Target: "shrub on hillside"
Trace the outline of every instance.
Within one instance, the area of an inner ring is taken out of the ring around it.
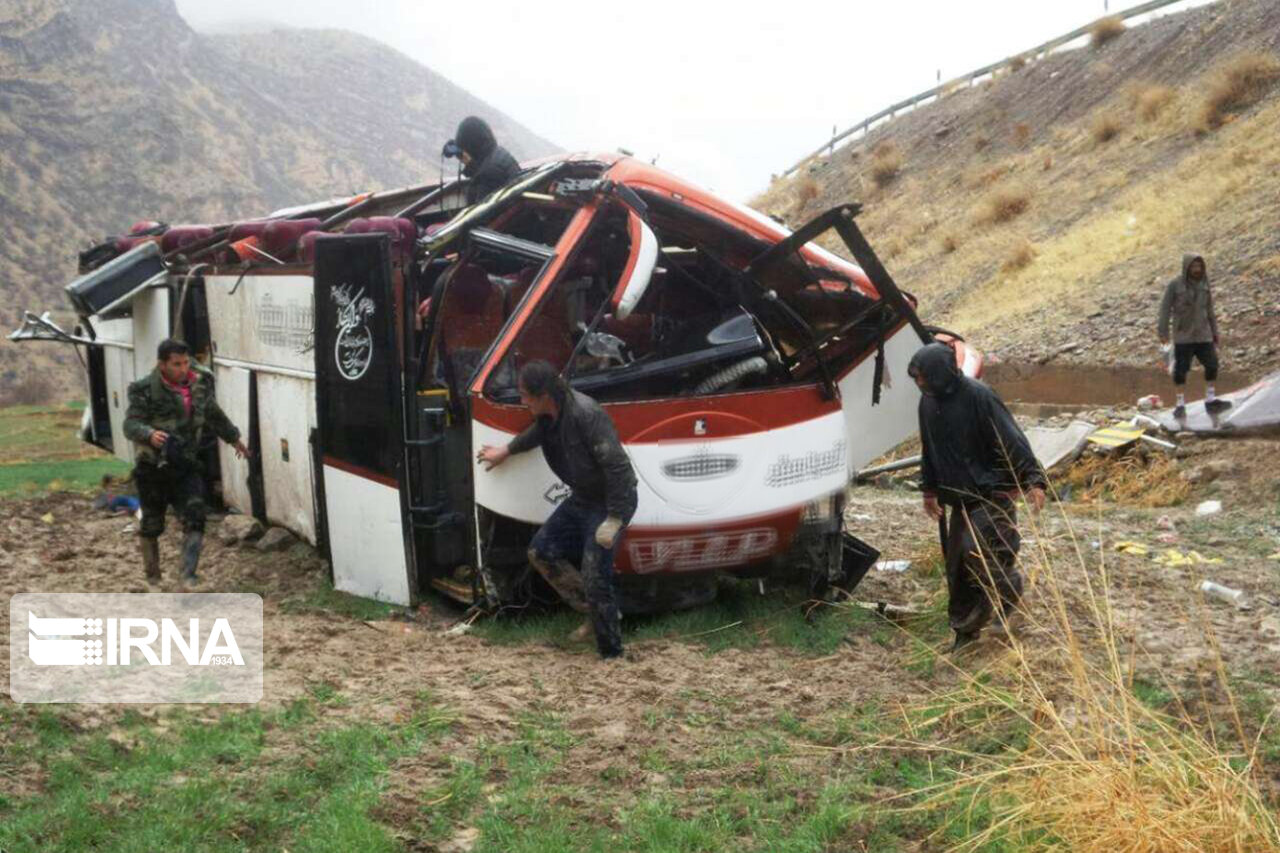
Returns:
[[[1098,20],[1090,28],[1091,45],[1097,48],[1117,38],[1126,31],[1126,26],[1120,16],[1109,16]]]
[[[1025,238],[1012,246],[1006,253],[1001,265],[1001,270],[1006,273],[1015,272],[1025,268],[1033,262],[1037,253],[1033,244]]]
[[[1023,122],[1015,125],[1013,131],[1014,139],[1017,145],[1024,146],[1030,139],[1032,129],[1028,123]]]
[[[1154,121],[1174,98],[1174,90],[1169,86],[1154,84],[1143,87],[1135,92],[1131,100],[1131,107],[1143,121]]]
[[[900,173],[902,165],[902,155],[894,143],[890,139],[880,143],[872,152],[870,172],[872,179],[878,187],[882,188],[892,182]]]
[[[999,224],[1010,221],[1025,212],[1030,207],[1030,195],[1026,188],[1018,186],[1003,186],[992,191],[978,207],[975,218],[978,224],[985,225]]]
[[[1206,93],[1201,113],[1200,126],[1202,130],[1213,130],[1228,122],[1231,112],[1248,107],[1260,100],[1280,79],[1280,60],[1270,53],[1250,52],[1237,55],[1226,62],[1212,80]]]
[[[1110,141],[1120,134],[1121,128],[1121,122],[1116,115],[1108,113],[1100,115],[1094,119],[1090,129],[1090,133],[1095,143],[1102,144]]]
[[[813,177],[806,176],[799,179],[796,186],[796,193],[797,203],[800,207],[804,207],[808,205],[816,199],[820,193],[820,185]]]

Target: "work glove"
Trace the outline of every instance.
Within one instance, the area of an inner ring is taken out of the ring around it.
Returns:
[[[598,526],[595,536],[596,543],[603,548],[612,548],[623,525],[622,521],[618,518],[614,516],[609,516]]]

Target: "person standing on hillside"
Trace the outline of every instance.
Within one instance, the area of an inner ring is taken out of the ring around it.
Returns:
[[[915,352],[907,370],[923,393],[918,407],[919,429],[922,445],[922,481],[924,512],[941,523],[948,505],[951,511],[944,555],[949,596],[949,618],[957,649],[973,641],[993,615],[1007,630],[1007,620],[1021,600],[1023,580],[1015,565],[1020,546],[1014,500],[1022,493],[1038,513],[1045,503],[1046,477],[1021,429],[995,392],[983,383],[964,376],[956,365],[954,351],[943,343],[932,343]]]
[[[491,128],[482,118],[469,116],[460,121],[454,138],[445,144],[443,154],[447,157],[459,157],[463,164],[463,175],[469,179],[466,191],[467,204],[474,204],[483,200],[495,191],[513,180],[520,172],[519,165],[509,152],[497,143]]]
[[[521,401],[534,414],[534,423],[503,447],[481,446],[476,459],[490,471],[511,456],[540,447],[550,468],[571,491],[533,537],[528,554],[531,563],[570,607],[589,616],[601,658],[617,658],[623,653],[620,620],[613,574],[614,547],[637,507],[637,477],[609,416],[597,402],[568,386],[555,369],[545,361],[533,361],[522,368],[517,383]],[[572,564],[580,559],[580,569]]]
[[[1206,384],[1205,407],[1207,411],[1217,411],[1230,407],[1231,402],[1217,399],[1214,386],[1219,367],[1217,352],[1219,337],[1211,290],[1203,258],[1195,253],[1183,256],[1182,273],[1167,284],[1160,307],[1157,324],[1158,337],[1162,345],[1168,345],[1172,326],[1173,358],[1173,379],[1176,389],[1176,404],[1172,414],[1179,419],[1185,415],[1185,398],[1183,388],[1194,357],[1203,366]]]
[[[216,402],[208,375],[192,369],[188,344],[168,338],[158,346],[158,364],[151,374],[130,384],[128,391],[129,404],[123,427],[124,435],[135,443],[135,465],[133,475],[141,506],[140,542],[145,575],[150,584],[161,580],[158,539],[165,527],[166,508],[171,504],[182,520],[185,533],[182,548],[182,581],[194,583],[203,540],[206,510],[203,470],[199,456],[206,428],[233,447],[242,459],[249,453],[237,429]]]

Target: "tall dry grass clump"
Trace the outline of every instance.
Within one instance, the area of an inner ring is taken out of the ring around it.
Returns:
[[[1131,108],[1142,120],[1147,122],[1154,121],[1174,99],[1174,90],[1169,86],[1157,84],[1153,84],[1142,87],[1134,92],[1131,99]]]
[[[1195,719],[1178,698],[1175,711],[1160,711],[1143,702],[1132,688],[1141,651],[1117,604],[1118,587],[1104,558],[1076,545],[1069,556],[1050,557],[1042,530],[1028,523],[1040,546],[1024,549],[1022,562],[1030,580],[1029,631],[1017,632],[1007,655],[987,669],[971,673],[957,666],[962,686],[921,708],[902,747],[927,751],[960,763],[952,776],[929,788],[917,809],[939,809],[973,815],[989,809],[951,850],[972,851],[991,843],[1001,849],[1147,853],[1280,850],[1280,827],[1261,790],[1260,739],[1246,735],[1209,620],[1200,618],[1204,644],[1216,660],[1216,685],[1213,689],[1222,720]],[[925,742],[932,730],[952,720],[960,739]],[[1001,750],[966,748],[972,742],[1006,744]],[[1203,713],[1210,713],[1216,703],[1205,701]],[[1177,691],[1166,677],[1165,686],[1174,697]]]
[[[807,175],[796,182],[796,207],[808,207],[818,197],[818,193],[822,192],[822,188],[816,180]]]
[[[1118,16],[1110,16],[1097,20],[1089,29],[1091,44],[1094,48],[1098,48],[1116,39],[1126,31],[1126,26],[1123,20]]]
[[[975,221],[981,225],[990,225],[1008,222],[1025,212],[1030,206],[1030,192],[1023,186],[1010,185],[998,187],[988,194],[979,205],[975,214]]]
[[[1096,117],[1090,127],[1090,135],[1096,144],[1105,144],[1119,135],[1122,129],[1122,123],[1117,115],[1110,113],[1105,113]]]
[[[1037,252],[1030,240],[1024,238],[1013,245],[1006,253],[1001,264],[1001,272],[1012,273],[1027,268],[1035,259]]]
[[[890,140],[885,140],[877,145],[871,155],[870,175],[877,187],[882,188],[893,182],[900,173],[903,163],[903,157],[896,145]]]
[[[1227,60],[1210,82],[1201,108],[1200,129],[1206,131],[1216,129],[1228,121],[1233,111],[1244,109],[1262,99],[1280,79],[1280,62],[1274,54],[1259,52],[1246,52]]]

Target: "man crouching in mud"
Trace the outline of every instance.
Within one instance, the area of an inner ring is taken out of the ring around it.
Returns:
[[[592,398],[569,388],[550,364],[537,360],[526,365],[519,374],[518,388],[521,401],[535,416],[534,423],[504,447],[482,446],[476,460],[491,469],[512,455],[541,447],[549,467],[572,491],[534,536],[529,552],[530,563],[574,610],[589,614],[601,658],[616,658],[622,654],[621,624],[613,578],[614,547],[624,526],[629,522],[637,507],[637,479],[608,414]],[[572,564],[580,559],[581,571]]]
[[[234,447],[239,457],[249,455],[237,429],[216,403],[210,379],[192,368],[189,345],[179,340],[166,339],[158,345],[158,364],[150,375],[134,382],[128,388],[129,405],[123,427],[124,435],[136,444],[134,477],[141,505],[140,544],[146,578],[151,584],[161,580],[158,539],[165,527],[166,509],[171,503],[182,520],[185,533],[182,549],[182,582],[194,583],[203,540],[206,510],[204,499],[205,490],[199,453],[206,428]]]
[[[1020,544],[1014,501],[1022,490],[1037,512],[1044,508],[1046,479],[1023,432],[994,391],[984,384],[960,374],[953,350],[943,343],[932,343],[916,351],[907,370],[923,393],[918,410],[922,452],[922,482],[925,514],[941,522],[946,505],[952,508],[945,550],[950,625],[955,634],[955,650],[973,642],[993,615],[1002,629],[1021,599],[1023,580],[1015,565]]]

